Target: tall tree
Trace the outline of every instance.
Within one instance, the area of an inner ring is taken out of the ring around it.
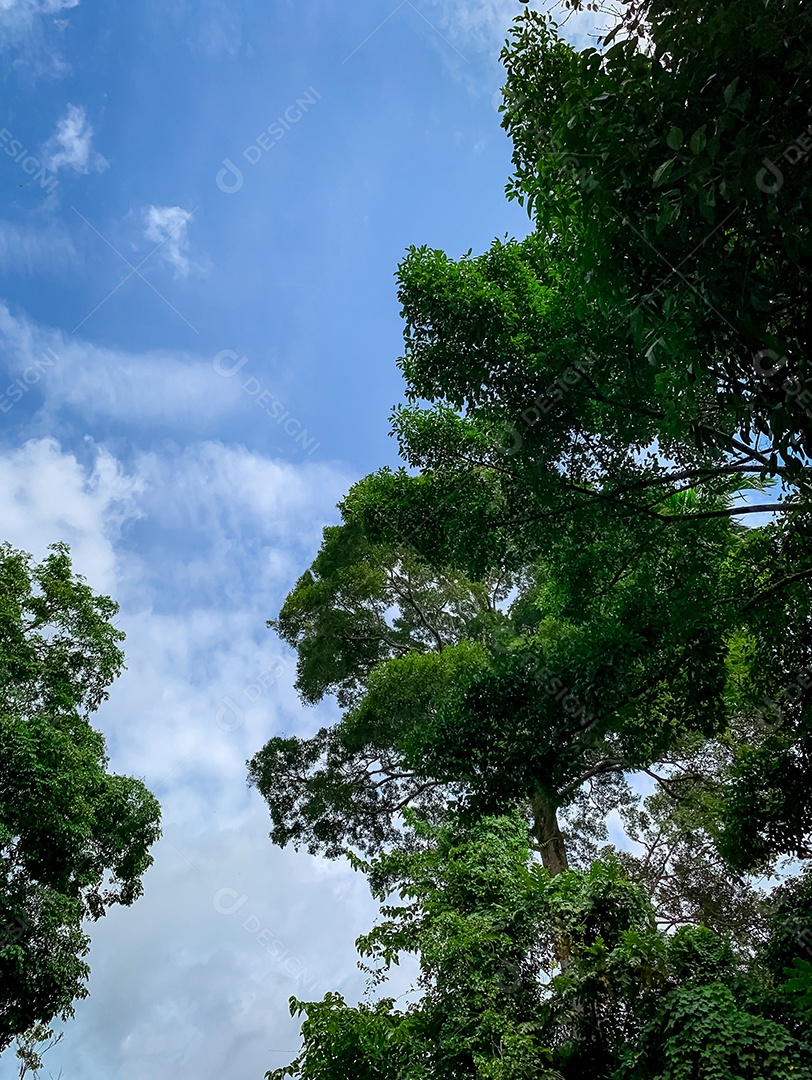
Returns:
[[[626,896],[652,896],[648,919],[561,946],[579,902],[566,899],[554,954],[567,963],[544,1014],[555,1064],[566,1076],[755,1077],[802,1075],[809,968],[795,955],[790,981],[764,955],[770,908],[748,887],[743,870],[771,871],[777,858],[810,856],[809,762],[812,751],[812,550],[808,466],[810,456],[808,191],[800,174],[775,165],[784,129],[805,132],[809,82],[808,12],[773,0],[680,5],[645,0],[630,5],[610,50],[575,52],[538,12],[522,15],[506,48],[505,125],[514,142],[515,174],[508,193],[527,204],[538,232],[456,260],[428,248],[411,249],[398,274],[405,329],[406,404],[393,412],[393,431],[410,472],[383,470],[354,486],[341,506],[343,519],[273,625],[299,654],[299,690],[310,703],[333,691],[346,711],[340,723],[309,740],[274,738],[250,763],[250,775],[270,801],[275,839],[337,854],[348,842],[372,852],[399,839],[401,813],[411,804],[436,823],[450,805],[473,821],[518,807],[557,896],[577,888],[569,863],[592,863],[599,854],[598,816],[618,808],[643,854],[618,858],[603,889],[634,875]],[[623,775],[647,771],[659,788],[643,809],[630,797]],[[401,1027],[383,1008],[362,1018],[387,1045],[389,1026]],[[320,1047],[335,1018],[328,1006],[309,1029]],[[418,584],[410,597],[392,586],[405,565]],[[741,522],[770,509],[771,524],[746,530]],[[340,1014],[343,1033],[355,1031],[352,1010]],[[775,477],[781,482],[776,501],[762,495]]]
[[[401,953],[414,953],[420,961],[422,999],[404,1012],[395,1010],[392,998],[351,1008],[338,995],[328,994],[322,1003],[291,1002],[292,1012],[306,1012],[303,1054],[290,1066],[265,1075],[271,1080],[294,1076],[307,1080],[334,1080],[348,1076],[374,1080],[450,1080],[463,1077],[494,1080],[555,1080],[549,1050],[540,1039],[537,1015],[541,994],[538,979],[541,957],[537,947],[540,895],[527,874],[527,831],[520,818],[484,819],[471,828],[455,823],[432,827],[407,814],[414,828],[409,849],[395,850],[368,863],[356,861],[355,866],[368,872],[374,893],[382,902],[396,892],[404,903],[383,906],[384,921],[356,943],[374,984],[381,983]]]
[[[525,566],[503,554],[522,546],[516,539],[475,538],[473,553],[462,547],[463,525],[476,517],[476,500],[467,506],[461,490],[443,519],[420,516],[431,504],[433,477],[387,476],[360,483],[343,505],[347,524],[327,529],[321,553],[289,597],[274,625],[298,654],[298,689],[310,703],[333,691],[347,710],[341,722],[309,739],[274,737],[250,762],[250,775],[270,804],[276,843],[296,842],[337,856],[349,842],[371,852],[398,835],[398,813],[408,804],[427,812],[458,803],[479,814],[523,805],[544,863],[555,873],[569,865],[558,815],[600,779],[663,764],[666,770],[697,754],[697,746],[728,732],[742,665],[737,642],[746,629],[741,610],[761,572],[758,535],[733,524],[727,516],[681,514],[692,500],[677,494],[664,504],[660,522],[641,516],[608,517],[598,538],[586,522],[522,532],[525,549],[538,560]],[[423,562],[403,540],[404,518],[415,525],[411,540],[422,549]],[[477,581],[472,570],[482,568],[483,544],[490,562]]]
[[[73,1000],[86,996],[88,938],[82,921],[101,917],[112,903],[129,905],[142,893],[141,877],[152,861],[149,850],[159,834],[159,804],[138,779],[108,773],[104,737],[90,725],[90,716],[107,697],[107,688],[123,668],[122,633],[111,623],[119,607],[107,597],[97,595],[73,572],[67,545],[54,544],[41,564],[5,543],[0,549],[0,1051],[17,1035],[73,1012]]]
[[[488,634],[512,586],[513,574],[492,575],[477,583],[461,572],[436,570],[416,560],[407,544],[371,544],[360,526],[349,524],[325,529],[323,545],[311,569],[301,577],[272,626],[297,652],[297,687],[304,702],[314,704],[332,692],[346,711],[341,723],[308,739],[275,737],[249,762],[249,777],[268,800],[273,820],[272,840],[283,845],[291,841],[334,857],[344,852],[348,841],[369,853],[398,836],[397,815],[407,804],[429,815],[453,797],[450,786],[410,765],[404,757],[405,744],[434,717],[442,704],[486,662]]]

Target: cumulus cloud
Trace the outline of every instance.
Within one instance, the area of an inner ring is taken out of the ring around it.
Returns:
[[[99,591],[105,592],[116,588],[118,582],[112,545],[125,523],[138,517],[137,497],[143,486],[137,478],[127,475],[118,462],[102,449],[98,451],[90,467],[83,466],[72,453],[64,453],[55,439],[28,440],[22,447],[0,454],[0,504],[4,509],[2,538],[42,559],[49,544],[65,540],[71,547],[76,569],[87,577]]]
[[[68,104],[66,113],[57,123],[56,131],[43,147],[43,156],[45,164],[54,172],[64,169],[69,169],[78,174],[103,171],[110,165],[103,156],[92,149],[91,144],[94,131],[87,119],[86,110],[82,107]]]
[[[84,457],[43,438],[0,454],[0,499],[4,508],[4,537],[41,557],[49,541],[68,539],[78,568],[95,588],[119,599],[128,667],[95,720],[107,739],[112,770],[144,777],[163,805],[163,837],[154,848],[155,864],[146,875],[144,896],[130,909],[115,909],[91,928],[90,997],[79,1003],[62,1042],[48,1054],[47,1070],[89,1080],[194,1077],[228,1080],[261,1075],[291,1059],[299,1046],[298,1023],[287,1013],[290,994],[319,998],[327,989],[340,989],[351,999],[361,996],[365,981],[355,968],[354,938],[372,924],[376,910],[363,879],[346,866],[271,847],[267,809],[258,794],[245,788],[245,761],[274,733],[314,728],[333,719],[330,706],[303,713],[292,685],[296,675],[287,649],[264,627],[318,546],[322,526],[336,519],[335,503],[347,480],[329,465],[283,463],[240,447],[208,441],[137,455],[126,467],[110,453],[91,445]],[[240,708],[224,721],[221,706],[226,697]],[[11,1059],[0,1064],[0,1077],[16,1075]]]
[[[150,241],[159,245],[158,253],[160,258],[175,269],[174,277],[186,277],[193,265],[188,255],[189,242],[187,233],[189,221],[194,211],[189,212],[178,206],[167,206],[151,205],[144,210],[145,238]]]

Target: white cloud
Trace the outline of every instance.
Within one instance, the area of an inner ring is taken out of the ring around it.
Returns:
[[[147,240],[160,245],[157,253],[160,258],[174,268],[176,277],[186,277],[193,265],[187,253],[189,244],[187,232],[188,224],[193,212],[189,212],[178,206],[164,206],[152,205],[144,210],[145,231],[144,235]]]
[[[198,9],[195,13],[199,18],[199,29],[188,39],[190,47],[197,49],[210,58],[218,58],[222,56],[233,58],[239,54],[242,38],[242,21],[239,15],[230,9],[226,3],[210,1],[203,12]]]
[[[522,10],[514,0],[430,0],[426,14],[430,17],[434,13],[441,23],[443,29],[455,33],[459,39],[482,45],[490,45],[503,39],[512,20]],[[415,6],[419,9],[425,0],[416,0]]]
[[[8,371],[8,382],[23,375],[45,355],[59,357],[56,362],[43,366],[36,384],[37,391],[44,395],[44,418],[53,423],[63,408],[80,409],[85,422],[98,417],[132,423],[160,422],[177,430],[187,425],[203,425],[251,407],[251,402],[240,389],[240,379],[223,379],[216,374],[211,359],[161,351],[138,353],[99,347],[58,330],[40,326],[20,315],[15,315],[0,301],[0,354]],[[7,387],[0,384],[0,413]]]
[[[208,441],[137,456],[126,470],[110,453],[90,446],[86,463],[50,440],[35,440],[18,449],[0,453],[0,499],[4,508],[4,538],[42,557],[47,543],[64,536],[71,543],[76,565],[95,588],[120,600],[128,668],[96,718],[108,741],[112,770],[143,776],[162,801],[164,837],[154,848],[155,864],[145,878],[145,896],[130,909],[115,909],[92,928],[90,999],[80,1003],[62,1042],[47,1055],[46,1070],[89,1080],[194,1077],[204,1080],[241,1080],[291,1060],[298,1047],[298,1023],[288,1016],[289,995],[320,998],[327,989],[340,989],[352,1000],[361,994],[365,982],[355,967],[354,937],[370,927],[377,909],[367,893],[365,880],[342,865],[271,847],[266,804],[245,786],[245,762],[273,733],[325,723],[331,708],[304,713],[293,690],[294,671],[287,650],[264,625],[317,549],[323,524],[336,520],[335,502],[346,489],[346,479],[330,466],[286,464],[238,447]],[[226,697],[240,705],[243,722],[218,724],[218,709]],[[218,912],[214,899],[223,888],[242,906],[233,915]],[[260,695],[244,693],[269,666],[279,675]],[[0,1078],[16,1077],[11,1052],[0,1059]]]
[[[67,112],[57,123],[56,131],[43,147],[44,163],[54,172],[64,169],[69,169],[79,174],[86,174],[92,171],[103,172],[110,165],[105,158],[91,148],[93,129],[88,122],[85,108],[68,103]]]
[[[78,6],[80,0],[0,0],[0,21],[4,25],[11,24],[16,20],[33,20],[38,14],[55,14],[61,11]]]
[[[136,499],[141,487],[139,480],[128,476],[109,454],[99,450],[91,467],[87,469],[71,454],[64,453],[54,439],[30,440],[20,448],[0,455],[0,503],[3,507],[3,539],[42,558],[49,544],[60,540],[70,543],[76,567],[99,591],[107,592],[117,585],[112,544],[124,523],[139,516]]]
[[[19,275],[58,275],[77,266],[78,258],[72,239],[64,226],[55,221],[48,225],[21,225],[0,219],[0,273]]]
[[[238,367],[236,377],[222,377],[230,363],[215,364],[223,349],[213,356],[165,350],[134,352],[97,346],[69,333],[42,326],[11,310],[0,301],[0,425],[25,415],[26,435],[72,431],[81,436],[88,430],[134,436],[140,445],[158,443],[167,437],[180,442],[215,431],[243,438],[246,428],[279,449],[285,457],[323,456],[314,431],[308,429],[305,415],[294,416],[275,393],[275,378],[258,359]],[[88,313],[78,310],[76,318]]]
[[[60,77],[70,69],[59,52],[56,42],[57,34],[63,29],[66,20],[58,18],[61,13],[77,6],[80,0],[0,0],[0,55],[10,49],[17,53],[14,64],[23,63],[30,72],[38,76]]]
[[[235,58],[242,48],[243,28],[243,19],[234,9],[233,0],[173,0],[173,4],[164,4],[160,13],[166,18],[172,34],[183,40],[191,51],[202,54],[210,59]]]
[[[567,9],[559,2],[550,8],[558,25],[558,32],[561,38],[580,50],[599,47],[598,38],[605,36],[617,22],[622,9],[618,5],[613,13],[605,11],[593,12],[587,11],[585,3],[579,11]]]
[[[78,6],[80,0],[0,0],[0,27],[7,36],[6,41],[12,41],[23,37],[32,30],[35,23],[41,16],[56,15],[63,11]]]
[[[468,45],[490,53],[496,58],[514,19],[527,9],[549,11],[558,25],[561,36],[579,49],[596,45],[596,36],[612,23],[609,16],[583,10],[575,12],[565,8],[562,3],[548,0],[535,0],[528,4],[520,4],[513,0],[414,0],[414,6],[434,22],[451,43],[464,49]]]

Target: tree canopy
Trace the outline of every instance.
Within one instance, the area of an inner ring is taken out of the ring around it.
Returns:
[[[709,4],[704,0],[621,3],[622,20],[600,48],[577,50],[564,43],[548,16],[528,9],[516,22],[502,57],[507,72],[503,123],[513,142],[515,171],[507,194],[525,204],[543,236],[555,235],[571,257],[573,304],[596,304],[613,322],[636,356],[646,356],[677,397],[692,403],[695,442],[731,447],[731,435],[759,450],[768,468],[800,484],[812,450],[812,381],[808,367],[810,314],[810,189],[804,162],[809,151],[812,86],[811,15],[802,1],[747,0]]]
[[[88,938],[82,922],[100,918],[112,904],[132,904],[142,892],[141,878],[152,861],[149,850],[159,834],[159,805],[140,780],[108,772],[104,737],[90,725],[90,716],[107,697],[107,688],[122,670],[124,657],[119,646],[125,635],[111,623],[119,608],[110,598],[97,595],[73,571],[67,546],[55,543],[42,563],[5,543],[0,550],[0,1050],[22,1033],[57,1016],[68,1018],[74,1000],[86,996]]]

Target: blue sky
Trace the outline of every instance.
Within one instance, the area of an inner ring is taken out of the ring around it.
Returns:
[[[90,995],[47,1060],[44,1075],[103,1080],[251,1078],[290,1059],[298,1048],[298,1025],[287,1014],[287,998],[337,989],[356,1001],[365,988],[352,942],[375,918],[365,882],[345,866],[271,848],[266,806],[245,784],[245,762],[273,733],[309,733],[336,714],[331,704],[305,710],[294,695],[291,656],[264,626],[315,553],[323,526],[336,520],[335,504],[354,480],[395,459],[387,416],[402,394],[397,367],[402,334],[393,275],[409,244],[425,244],[458,254],[528,230],[524,213],[503,198],[511,154],[496,111],[501,80],[498,52],[519,0],[359,0],[310,4],[172,0],[100,6],[85,0],[0,0],[3,105],[0,120],[0,537],[41,557],[49,543],[66,539],[90,584],[120,601],[129,667],[98,716],[115,770],[142,776],[163,802],[164,831],[140,901],[92,927]],[[0,1080],[18,1075],[11,1052],[0,1058]],[[587,23],[569,25],[570,39],[586,44]]]

